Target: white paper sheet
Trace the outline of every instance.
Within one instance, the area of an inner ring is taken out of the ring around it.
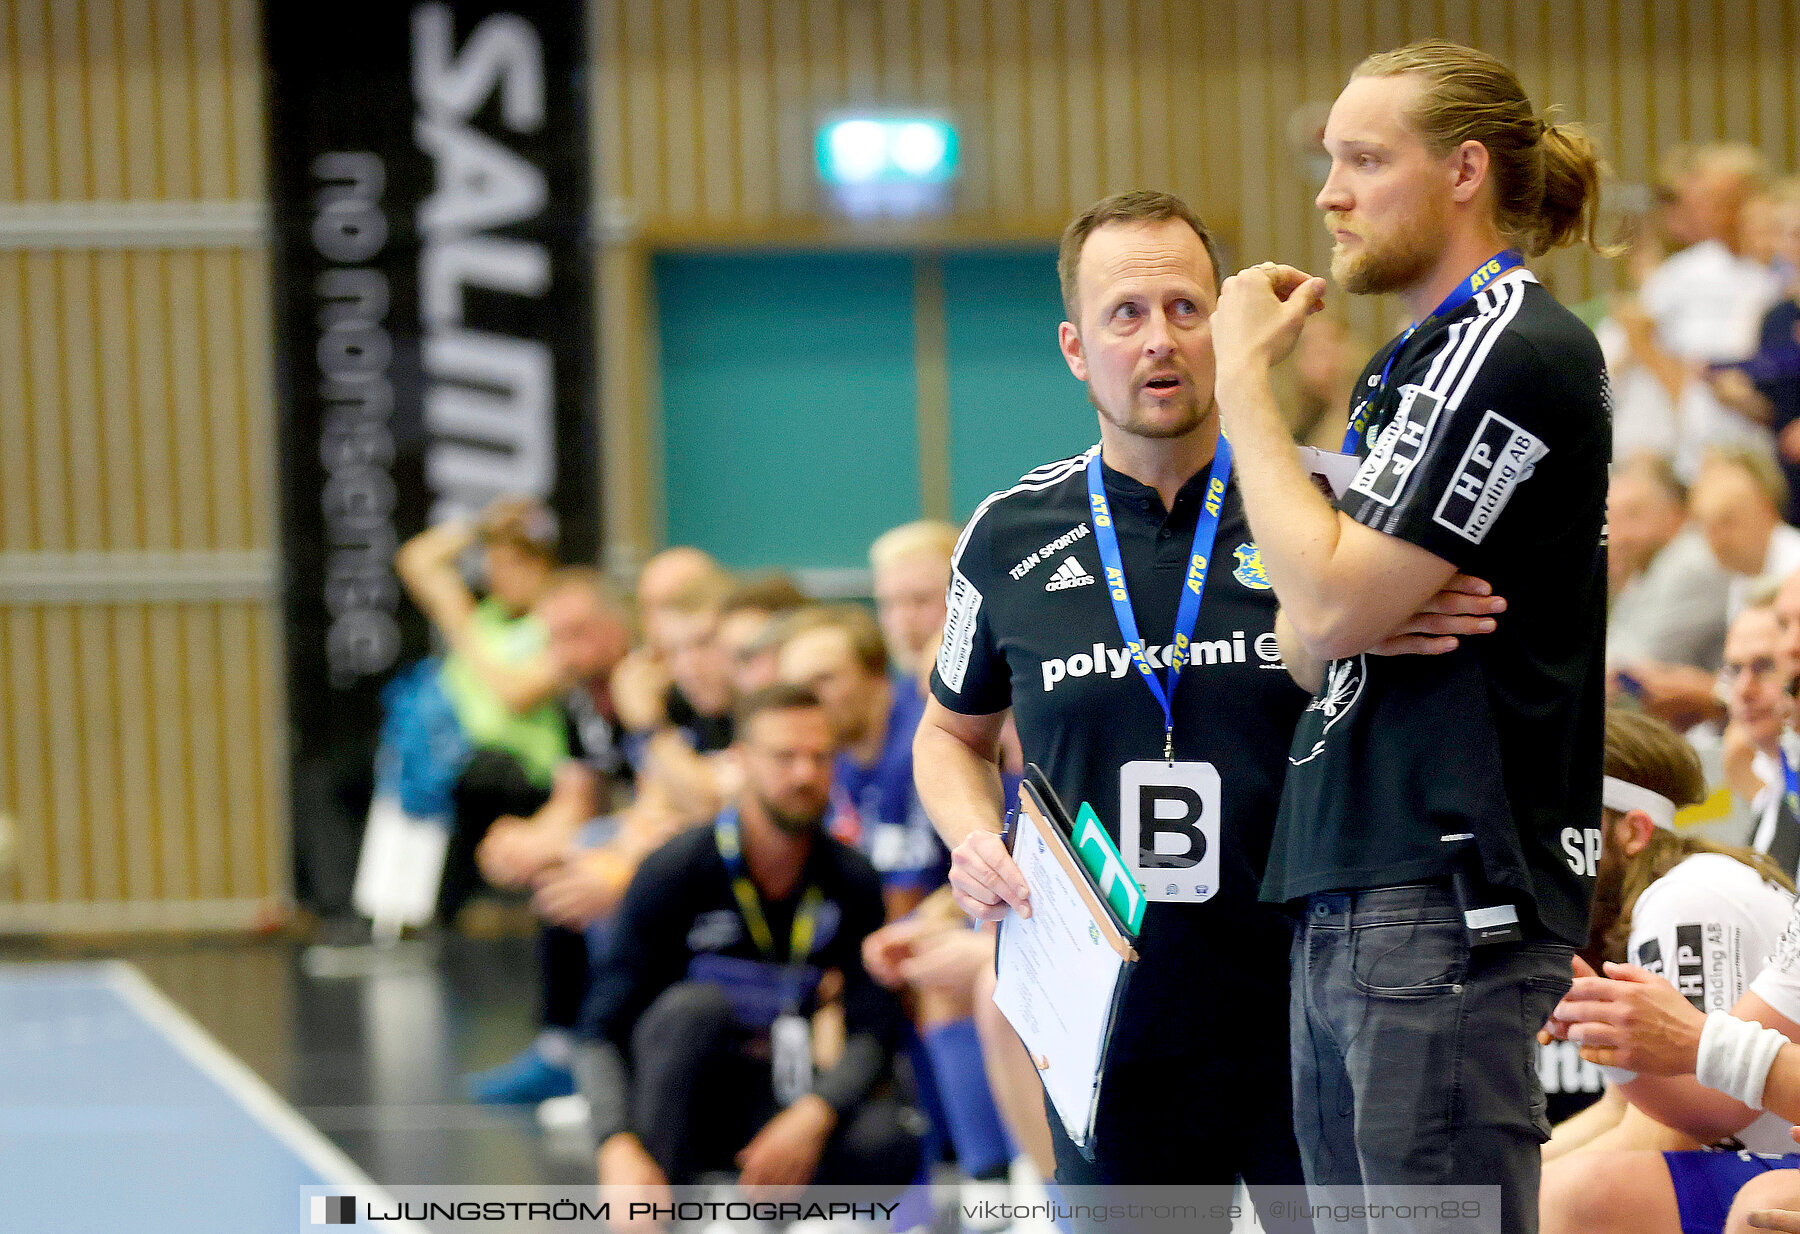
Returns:
[[[1031,918],[1010,914],[1001,923],[995,1001],[1026,1045],[1062,1123],[1079,1145],[1090,1138],[1115,991],[1125,974],[1126,957],[1109,922],[1096,921],[1098,904],[1068,862],[1074,859],[1046,832],[1050,827],[1023,811],[1013,854],[1030,888]]]
[[[1348,488],[1361,464],[1361,460],[1354,456],[1302,445],[1299,450],[1301,464],[1322,488],[1329,488],[1332,500],[1340,499]]]

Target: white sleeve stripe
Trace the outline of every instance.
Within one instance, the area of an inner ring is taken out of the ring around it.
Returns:
[[[1025,491],[1041,491],[1064,481],[1071,475],[1085,467],[1088,460],[1101,447],[1097,444],[1080,454],[1044,465],[1029,472],[1010,488],[992,493],[978,505],[961,532],[952,555],[952,568],[960,569],[963,553],[975,527],[990,507],[1007,496]]]
[[[1485,317],[1479,315],[1462,319],[1450,325],[1445,343],[1434,357],[1433,362],[1421,384],[1423,388],[1436,393],[1439,382],[1443,379],[1445,369],[1458,354],[1464,338],[1472,327],[1478,327]]]
[[[1506,297],[1506,302],[1493,328],[1483,332],[1483,337],[1478,349],[1466,368],[1454,392],[1447,401],[1447,407],[1453,411],[1459,406],[1494,345],[1522,307],[1524,297],[1521,289]]]
[[[1456,410],[1493,346],[1523,303],[1523,282],[1504,282],[1479,293],[1476,300],[1479,311],[1475,316],[1451,324],[1445,344],[1437,352],[1423,382],[1417,383],[1420,389],[1442,400],[1442,408],[1432,436],[1446,433]],[[1426,490],[1416,487],[1410,497],[1397,501],[1378,521],[1368,524],[1375,530],[1394,535]]]
[[[1446,409],[1453,409],[1461,402],[1461,393],[1452,398],[1444,396],[1461,374],[1466,383],[1470,371],[1464,368],[1465,362],[1493,326],[1503,330],[1522,303],[1525,284],[1539,282],[1528,270],[1521,268],[1511,272],[1475,296],[1477,314],[1452,323],[1446,342],[1439,350],[1423,382],[1419,383],[1421,388],[1445,398]],[[1485,348],[1473,366],[1477,371],[1485,354]]]
[[[1455,410],[1474,373],[1478,372],[1494,339],[1511,320],[1522,300],[1522,284],[1507,283],[1480,293],[1476,299],[1478,314],[1452,324],[1445,344],[1438,352],[1419,387],[1442,398],[1447,410]]]

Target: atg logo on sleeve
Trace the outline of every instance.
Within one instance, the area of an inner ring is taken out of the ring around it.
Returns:
[[[1502,416],[1489,410],[1479,425],[1435,511],[1434,521],[1470,542],[1480,545],[1505,507],[1516,487],[1531,475],[1536,463],[1549,452],[1543,441]]]
[[[315,1225],[354,1225],[356,1220],[354,1196],[311,1196],[311,1223]]]

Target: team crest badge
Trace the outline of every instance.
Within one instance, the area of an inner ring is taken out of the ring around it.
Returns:
[[[1261,556],[1259,548],[1253,543],[1239,544],[1233,553],[1238,563],[1234,571],[1234,577],[1245,587],[1256,590],[1267,590],[1271,588]]]

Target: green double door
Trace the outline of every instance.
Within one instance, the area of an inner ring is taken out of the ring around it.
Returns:
[[[1062,317],[1052,250],[911,254],[882,253],[672,254],[659,257],[655,266],[667,543],[699,545],[733,568],[843,569],[863,566],[870,541],[884,529],[924,515],[928,492],[947,494],[950,517],[964,520],[983,497],[1045,461],[1077,452],[1097,438],[1094,413],[1058,353],[1055,334]]]

